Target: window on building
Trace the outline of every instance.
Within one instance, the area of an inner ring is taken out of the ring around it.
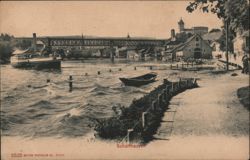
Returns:
[[[200,38],[196,37],[196,41],[199,41],[199,39]]]
[[[196,43],[196,47],[199,47],[199,43]]]

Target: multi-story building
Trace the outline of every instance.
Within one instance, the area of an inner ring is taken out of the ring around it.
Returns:
[[[182,21],[182,17],[178,23],[179,29],[180,34],[181,33],[184,32],[194,34],[198,34],[202,35],[208,33],[208,27],[202,26],[195,26],[191,28],[185,28],[185,24],[183,20]]]

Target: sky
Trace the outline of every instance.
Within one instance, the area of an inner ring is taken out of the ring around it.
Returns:
[[[21,1],[0,1],[0,33],[8,33],[17,37],[24,36],[31,37],[34,32],[39,36],[85,35],[101,36],[124,37],[128,34],[132,37],[143,37],[166,38],[170,38],[170,30],[175,29],[178,33],[178,22],[182,16],[185,23],[185,28],[189,28],[193,26],[206,26],[210,29],[215,28],[220,28],[222,24],[220,19],[217,18],[217,16],[210,13],[203,13],[199,10],[189,14],[185,9],[189,2],[187,1],[91,1]]]

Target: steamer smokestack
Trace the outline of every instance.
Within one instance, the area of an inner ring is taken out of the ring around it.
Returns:
[[[34,53],[38,52],[37,51],[37,45],[36,47],[37,42],[36,33],[33,33],[33,45]]]

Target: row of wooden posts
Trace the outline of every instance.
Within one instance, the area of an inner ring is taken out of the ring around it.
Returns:
[[[184,67],[188,68],[189,66],[192,67],[195,65],[198,65],[193,63],[195,62],[193,62],[189,63],[189,62],[185,63],[184,63],[173,65],[171,63],[170,68],[171,69],[180,69],[178,68],[183,69],[184,69]]]
[[[72,92],[73,90],[73,76],[71,75],[69,75],[68,84],[69,82],[69,92]],[[100,75],[101,73],[101,71],[97,71],[97,75]],[[50,79],[47,79],[47,83],[51,82],[50,81]],[[120,69],[119,67],[118,71],[122,71],[121,67]],[[152,70],[152,66],[148,67],[151,69],[149,70]],[[137,70],[137,67],[134,67],[134,70]],[[85,76],[88,76],[88,73],[85,73]],[[112,72],[111,68],[110,70],[109,68],[109,72]]]
[[[180,78],[178,82],[171,82],[169,86],[169,84],[167,84],[165,89],[164,89],[158,94],[157,99],[153,100],[151,104],[151,107],[146,110],[147,111],[142,112],[141,117],[141,125],[144,130],[147,126],[148,122],[147,117],[148,113],[156,111],[161,111],[163,106],[167,104],[171,97],[173,96],[182,89],[187,88],[191,88],[195,86],[197,86],[197,78],[183,79]],[[127,143],[130,143],[130,136],[131,134],[134,130],[134,128],[131,128],[127,130],[127,134],[126,137]],[[168,80],[163,80],[166,81]],[[184,88],[183,86],[184,84]]]
[[[69,75],[68,84],[69,82],[69,92],[72,92],[73,90],[73,76],[71,75]],[[97,71],[97,75],[100,75],[101,73],[101,71]],[[152,70],[153,68],[153,66],[149,66],[149,69]],[[47,79],[47,83],[51,82],[50,81],[50,79]],[[120,69],[119,67],[118,71],[122,71],[121,67]],[[170,67],[172,69],[173,68],[172,63]],[[137,67],[134,67],[134,70],[137,70]],[[85,76],[88,76],[88,73],[85,73]],[[110,70],[109,68],[109,72],[112,72],[111,68]],[[177,63],[177,67],[178,69],[178,65]]]

